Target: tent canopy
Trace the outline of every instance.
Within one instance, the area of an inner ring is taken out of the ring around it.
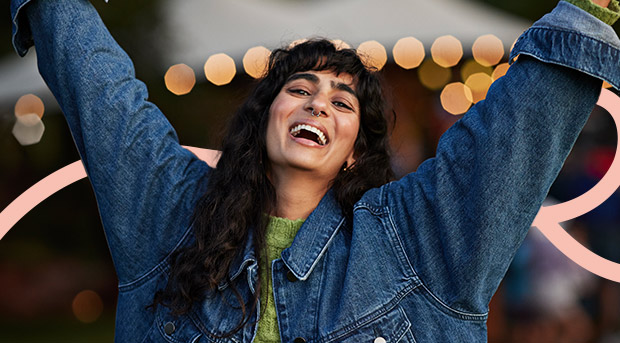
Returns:
[[[162,74],[171,64],[184,63],[199,71],[210,55],[223,52],[234,58],[239,65],[244,54],[249,48],[260,45],[272,49],[297,39],[318,36],[342,40],[354,47],[367,40],[375,40],[384,45],[388,53],[398,39],[412,35],[422,41],[427,51],[438,36],[450,34],[462,41],[465,53],[468,54],[475,39],[482,35],[492,33],[502,40],[507,50],[521,33],[530,23],[476,2],[457,0],[341,0],[337,1],[317,0],[184,0],[163,2],[161,10],[165,13],[163,27],[170,43],[163,56]],[[49,105],[56,106],[51,94],[37,73],[33,48],[28,57],[19,61],[15,55],[0,62],[0,90],[0,109],[13,106],[18,97],[26,93],[35,93]]]

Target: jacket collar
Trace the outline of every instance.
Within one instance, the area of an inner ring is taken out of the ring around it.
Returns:
[[[306,280],[325,252],[345,220],[339,205],[336,200],[334,191],[330,190],[322,199],[319,204],[306,220],[295,237],[291,246],[283,251],[281,256],[283,261],[292,273],[300,280]]]
[[[292,273],[300,280],[306,280],[325,252],[345,220],[339,205],[336,200],[333,190],[329,190],[315,209],[306,220],[297,233],[291,246],[282,252],[282,257],[283,261]],[[245,268],[257,262],[253,244],[254,229],[250,229],[248,234],[248,238],[242,253],[237,256],[231,265],[229,272],[230,280],[233,280],[241,274]],[[225,281],[218,286],[221,291],[228,285]]]

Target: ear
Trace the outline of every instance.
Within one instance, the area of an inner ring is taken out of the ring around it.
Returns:
[[[351,152],[347,158],[346,161],[347,168],[348,168],[354,165],[355,161],[356,161],[357,155],[354,151],[351,151]]]

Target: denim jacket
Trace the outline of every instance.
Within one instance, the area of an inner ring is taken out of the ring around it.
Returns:
[[[327,193],[300,229],[293,242],[271,266],[274,298],[282,342],[485,342],[488,304],[601,92],[601,78],[620,89],[620,40],[609,26],[571,4],[562,2],[520,37],[511,53],[511,61],[519,55],[506,74],[492,85],[485,100],[479,102],[441,137],[435,157],[422,163],[416,172],[366,193],[355,205],[352,220],[345,219],[331,191]],[[119,282],[115,337],[117,342],[252,342],[257,324],[248,325],[228,339],[214,338],[236,327],[242,312],[227,305],[238,303],[228,283],[219,285],[220,296],[205,298],[186,315],[175,317],[162,305],[153,312],[144,308],[152,302],[154,293],[165,286],[170,271],[169,254],[194,240],[189,217],[204,190],[210,167],[179,145],[175,132],[159,109],[147,100],[146,86],[135,78],[131,60],[114,41],[87,0],[11,0],[11,10],[14,26],[13,44],[22,55],[35,39],[40,72],[62,107],[95,194]],[[257,259],[250,240],[230,269],[230,277],[247,303],[252,299],[257,279]],[[256,309],[250,321],[256,321],[260,309]]]

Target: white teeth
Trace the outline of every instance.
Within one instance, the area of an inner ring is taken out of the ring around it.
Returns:
[[[326,143],[326,139],[325,135],[322,131],[315,127],[308,125],[304,124],[300,124],[290,129],[290,134],[294,136],[297,136],[302,129],[305,130],[315,133],[318,137],[320,145],[325,145]]]

